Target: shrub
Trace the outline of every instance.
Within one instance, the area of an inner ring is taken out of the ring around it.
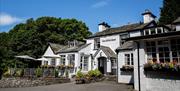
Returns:
[[[24,73],[23,69],[16,69],[15,72],[14,76],[18,77],[22,77],[24,74]]]
[[[10,75],[10,69],[8,67],[5,72],[3,74],[4,77],[9,77]]]
[[[66,68],[65,73],[66,78],[70,77],[69,76],[69,73],[67,69]]]
[[[97,69],[93,70],[90,70],[88,73],[89,76],[92,77],[99,77],[103,74]]]
[[[38,67],[37,69],[36,67],[35,73],[36,77],[41,77],[42,75],[42,69]]]
[[[59,70],[57,69],[55,69],[55,77],[58,77],[59,75]]]
[[[84,77],[84,74],[80,71],[82,70],[79,70],[76,75],[76,78],[80,78]]]

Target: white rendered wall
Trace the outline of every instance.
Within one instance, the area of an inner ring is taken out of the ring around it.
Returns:
[[[78,52],[79,54],[84,53],[85,55],[89,55],[88,62],[88,71],[91,70],[92,70],[92,64],[91,66],[93,59],[92,61],[91,55],[93,55],[91,51],[91,47],[92,45],[91,44],[86,47],[82,49]],[[80,59],[80,54],[79,56],[79,61]],[[78,62],[80,63],[80,61]],[[78,65],[80,66],[80,64]]]
[[[119,69],[122,68],[123,65],[125,65],[125,56],[123,55],[132,53],[132,51],[122,51],[118,53],[118,83],[133,83],[134,82],[133,71],[131,72],[124,72]]]
[[[103,31],[107,29],[104,25],[99,25],[98,28],[99,28],[99,32]]]
[[[144,23],[148,23],[154,20],[154,18],[149,14],[145,14],[144,16],[143,14]]]
[[[141,91],[180,91],[180,80],[174,79],[173,78],[174,76],[166,73],[164,74],[156,72],[154,73],[148,72],[147,75],[146,81],[147,79],[147,85],[145,87],[147,88],[144,90]],[[159,77],[160,76],[162,77]]]
[[[139,31],[133,31],[131,32],[130,33],[130,37],[132,37],[141,36],[141,32]]]
[[[101,46],[106,46],[111,48],[112,51],[113,49],[114,53],[116,49],[120,46],[119,35],[112,35],[110,36],[106,36],[100,37],[100,42]]]
[[[142,41],[140,41],[139,56],[140,61],[139,59],[140,63],[140,83],[141,91],[146,91],[146,77],[144,73],[144,69],[143,66],[146,62],[145,61],[145,57],[144,42]],[[135,59],[134,64],[134,86],[135,90],[139,90],[139,86],[138,71],[138,56],[137,52],[138,54],[138,49],[136,48],[134,52],[134,61]]]
[[[176,31],[180,31],[180,24],[179,24],[177,25],[176,26]]]

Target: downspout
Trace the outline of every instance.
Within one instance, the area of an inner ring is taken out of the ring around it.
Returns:
[[[137,59],[138,63],[138,86],[139,84],[138,88],[139,86],[139,91],[141,91],[141,87],[140,83],[141,85],[140,76],[140,59],[139,50],[140,46],[139,42],[135,41],[135,42],[137,45],[137,57],[138,61]]]
[[[117,76],[116,81],[118,84],[118,52],[120,51],[116,50],[117,56],[116,62],[117,64],[116,74]]]

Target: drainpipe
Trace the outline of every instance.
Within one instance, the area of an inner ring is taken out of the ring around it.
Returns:
[[[138,86],[139,84],[138,88],[139,86],[139,91],[141,91],[141,87],[140,83],[141,85],[140,76],[140,60],[139,56],[140,58],[139,51],[140,46],[139,42],[135,41],[135,42],[137,45],[137,53],[138,61],[137,59],[138,63]]]
[[[117,65],[116,74],[117,76],[116,81],[118,84],[118,52],[120,51],[117,50],[115,51],[117,55],[116,63]]]

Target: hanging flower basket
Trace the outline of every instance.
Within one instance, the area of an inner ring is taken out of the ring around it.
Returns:
[[[67,65],[66,68],[69,69],[74,68],[74,65]]]
[[[133,71],[134,69],[135,68],[131,65],[123,65],[122,68],[119,69],[122,71]]]
[[[62,65],[58,65],[57,68],[61,69],[65,69],[67,67],[65,65],[61,64]]]

